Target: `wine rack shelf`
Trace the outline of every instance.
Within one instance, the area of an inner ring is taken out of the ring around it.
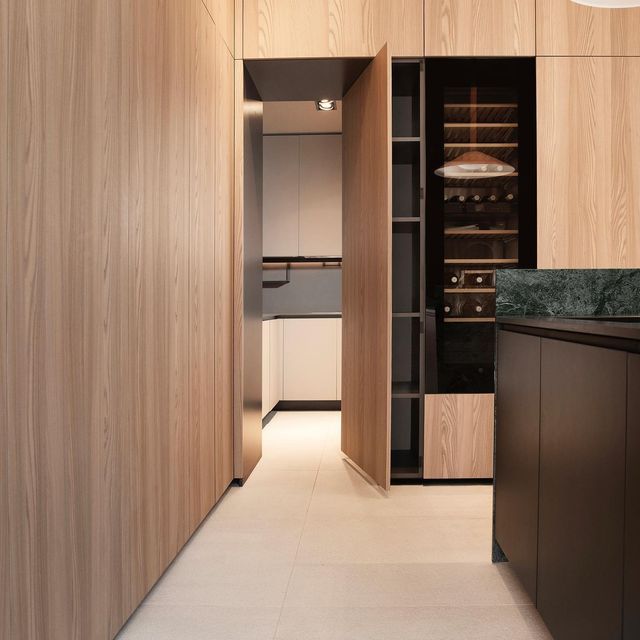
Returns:
[[[462,240],[470,238],[497,239],[506,239],[518,236],[518,230],[497,229],[483,230],[467,230],[445,229],[445,237],[452,239],[460,239]]]
[[[444,318],[444,323],[449,324],[460,324],[495,323],[496,321],[494,317],[474,317],[470,318]]]
[[[447,294],[494,294],[496,290],[495,288],[445,288],[444,292]]]
[[[466,259],[462,258],[457,258],[453,259],[445,259],[444,262],[447,265],[517,265],[519,261],[517,258],[506,258],[500,259],[488,258],[489,259],[472,258]]]

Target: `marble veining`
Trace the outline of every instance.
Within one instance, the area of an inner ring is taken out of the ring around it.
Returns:
[[[640,315],[640,269],[549,270],[505,270],[497,271],[496,282],[496,316],[599,316]]]

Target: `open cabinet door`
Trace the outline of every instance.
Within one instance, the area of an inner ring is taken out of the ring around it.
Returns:
[[[342,452],[385,490],[390,484],[391,362],[391,62],[386,44],[349,90],[343,101],[343,284],[342,303],[343,325],[342,386]]]

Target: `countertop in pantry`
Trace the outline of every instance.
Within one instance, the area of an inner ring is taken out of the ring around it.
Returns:
[[[266,321],[278,319],[306,319],[341,318],[342,316],[341,312],[313,312],[309,313],[291,313],[269,314],[263,314],[263,321]]]
[[[575,341],[621,349],[640,353],[640,316],[609,316],[567,317],[547,316],[543,317],[527,316],[522,317],[498,316],[497,321],[499,327],[519,332],[545,336],[565,340]]]

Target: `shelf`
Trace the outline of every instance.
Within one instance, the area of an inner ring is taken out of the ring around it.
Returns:
[[[482,108],[486,109],[489,108],[493,109],[498,108],[510,108],[508,109],[518,108],[518,103],[445,103],[444,106],[446,108]]]
[[[486,239],[502,239],[512,237],[517,237],[519,234],[519,230],[465,230],[445,229],[445,238],[454,239],[461,239],[476,238],[480,237]]]
[[[477,259],[461,259],[458,258],[454,259],[445,259],[444,263],[452,265],[480,265],[478,264],[487,265],[514,264],[518,264],[518,259]]]
[[[445,149],[450,148],[466,148],[470,149],[477,148],[493,148],[514,149],[518,149],[518,143],[472,143],[445,143],[444,146]]]
[[[419,383],[415,382],[392,382],[392,397],[397,398],[420,398],[421,394],[420,395]]]
[[[392,142],[397,143],[418,143],[422,142],[420,137],[410,136],[394,136],[396,137],[392,137]]]
[[[391,314],[393,318],[421,318],[421,313],[419,312],[395,312]]]
[[[421,219],[420,217],[393,217],[392,220],[393,223],[418,223],[422,220]]]
[[[262,284],[262,288],[264,289],[275,288],[279,288],[284,286],[290,283],[290,280],[285,280],[281,281],[263,281]]]
[[[444,291],[447,294],[492,294],[496,292],[496,288],[445,288]]]
[[[285,264],[289,263],[293,264],[300,263],[307,263],[311,264],[316,263],[342,263],[342,256],[315,256],[311,257],[307,256],[276,256],[278,257],[269,256],[262,259],[263,264]]]
[[[520,126],[516,123],[495,123],[484,122],[480,123],[445,123],[444,125],[445,129],[449,128],[465,129],[480,128],[514,129]]]
[[[475,180],[479,180],[476,178],[468,178],[450,177],[446,177],[445,180],[468,181]],[[519,173],[517,171],[503,176],[497,176],[497,178],[514,178],[519,176]],[[492,178],[485,178],[482,180],[487,180]]]
[[[488,324],[496,322],[495,318],[490,318],[475,317],[471,318],[445,318],[443,323],[452,324],[462,324],[481,323]]]

